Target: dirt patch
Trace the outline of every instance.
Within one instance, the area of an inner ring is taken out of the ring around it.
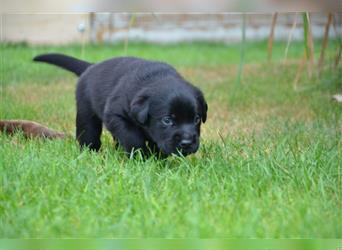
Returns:
[[[236,78],[238,70],[238,64],[234,65],[222,65],[213,67],[213,66],[187,67],[183,67],[179,68],[180,73],[187,79],[200,83],[210,84],[214,84],[223,80],[229,79],[233,79],[234,82]],[[243,76],[252,76],[265,77],[271,74],[277,74],[285,68],[293,68],[297,66],[299,62],[298,60],[289,60],[284,62],[272,63],[251,63],[243,65],[243,70],[242,72]]]
[[[314,118],[314,114],[308,105],[304,105],[303,103],[294,103],[282,104],[277,106],[267,105],[262,105],[251,108],[244,107],[239,109],[231,108],[226,104],[215,101],[209,103],[210,109],[208,113],[208,118],[207,123],[202,126],[202,133],[203,137],[209,140],[219,140],[221,136],[224,138],[228,136],[258,134],[263,132],[273,121],[282,120],[292,122],[298,121],[307,122],[311,122]]]

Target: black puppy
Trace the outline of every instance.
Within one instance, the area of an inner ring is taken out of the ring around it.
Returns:
[[[201,121],[205,123],[207,116],[207,104],[201,91],[189,83],[170,65],[160,62],[152,61],[131,57],[122,57],[110,59],[99,63],[93,64],[64,55],[58,54],[46,54],[35,57],[34,61],[50,63],[71,71],[80,77],[78,82],[76,94],[77,107],[76,128],[76,135],[80,145],[98,151],[101,145],[100,137],[102,130],[102,123],[119,142],[128,153],[133,149],[142,149],[146,154],[152,150],[165,156],[180,152],[185,155],[196,152],[199,146],[200,129]]]

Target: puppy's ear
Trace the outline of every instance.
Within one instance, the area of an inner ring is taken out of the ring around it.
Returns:
[[[205,123],[207,119],[207,115],[208,107],[207,102],[206,102],[202,93],[199,89],[198,92],[197,99],[198,101],[201,113],[202,118],[202,122]]]
[[[137,94],[133,99],[130,105],[130,113],[131,117],[141,125],[146,124],[148,118],[149,106],[149,97],[146,95]]]

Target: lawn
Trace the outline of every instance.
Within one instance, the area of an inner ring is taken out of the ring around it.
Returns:
[[[341,177],[342,163],[342,105],[331,100],[331,95],[342,91],[342,73],[340,69],[332,70],[331,63],[338,46],[336,41],[331,41],[327,53],[327,65],[322,75],[309,78],[305,74],[294,84],[298,63],[304,52],[302,43],[292,43],[288,57],[284,62],[285,43],[279,42],[275,43],[272,63],[267,62],[267,42],[246,44],[245,63],[241,83],[236,82],[240,55],[240,44],[212,44],[204,43],[169,45],[129,44],[127,54],[152,59],[165,61],[176,67],[185,77],[203,90],[209,105],[208,119],[202,128],[201,148],[196,154],[186,158],[173,156],[163,160],[152,158],[144,160],[138,157],[130,159],[120,150],[114,148],[112,140],[107,131],[102,137],[103,144],[101,152],[80,151],[74,139],[56,140],[25,139],[19,132],[13,136],[0,134],[0,234],[1,238],[26,237],[32,238],[59,237],[159,237],[221,238],[225,237],[290,238],[342,238],[342,200]],[[0,119],[25,119],[37,121],[54,129],[74,134],[75,106],[74,93],[76,78],[70,73],[48,65],[33,63],[30,58],[40,53],[51,52],[61,52],[81,58],[82,49],[79,45],[59,46],[30,46],[23,44],[1,44],[1,96]],[[123,44],[113,45],[86,45],[83,51],[84,59],[94,62],[111,57],[125,54]],[[318,59],[320,42],[315,43],[315,55]]]

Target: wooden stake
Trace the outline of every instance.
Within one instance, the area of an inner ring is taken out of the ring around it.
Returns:
[[[334,67],[337,68],[340,62],[342,51],[342,44],[340,44],[339,50],[336,56],[335,61]]]
[[[134,24],[136,19],[136,15],[134,14],[132,14],[130,18],[127,30],[127,34],[124,44],[124,54],[127,55],[128,45],[129,36],[129,32],[131,28]]]
[[[325,29],[324,36],[321,49],[320,57],[318,63],[318,73],[320,74],[322,69],[323,61],[324,63],[325,50],[327,46],[328,42],[329,35],[329,31],[333,18],[333,14],[331,13],[328,14],[328,19],[326,25],[325,24]]]
[[[94,12],[90,12],[89,17],[89,24],[88,41],[92,42],[90,43],[96,42],[94,38],[96,38],[93,35],[95,31],[95,14]]]
[[[306,13],[303,13],[303,17],[304,33],[305,48],[306,54],[306,59],[310,60],[309,61],[308,68],[308,72],[310,78],[312,75],[312,70],[314,63],[314,50],[313,43],[312,34],[311,30],[310,17],[308,12],[304,12]]]
[[[236,81],[237,85],[240,85],[243,69],[244,61],[245,50],[246,32],[246,16],[243,12],[242,17],[242,25],[241,29],[242,33],[242,37],[240,53],[240,61],[239,65],[237,78]]]
[[[333,14],[333,17],[332,24],[335,34],[335,35],[339,44],[340,45],[337,53],[335,59],[334,66],[334,68],[335,70],[338,66],[340,62],[342,51],[342,42],[337,31],[336,24],[335,26],[336,22],[334,16]]]
[[[274,32],[277,19],[278,14],[279,13],[275,12],[272,17],[272,21],[270,33],[268,41],[268,61],[270,61],[272,57],[272,52],[274,36]]]

